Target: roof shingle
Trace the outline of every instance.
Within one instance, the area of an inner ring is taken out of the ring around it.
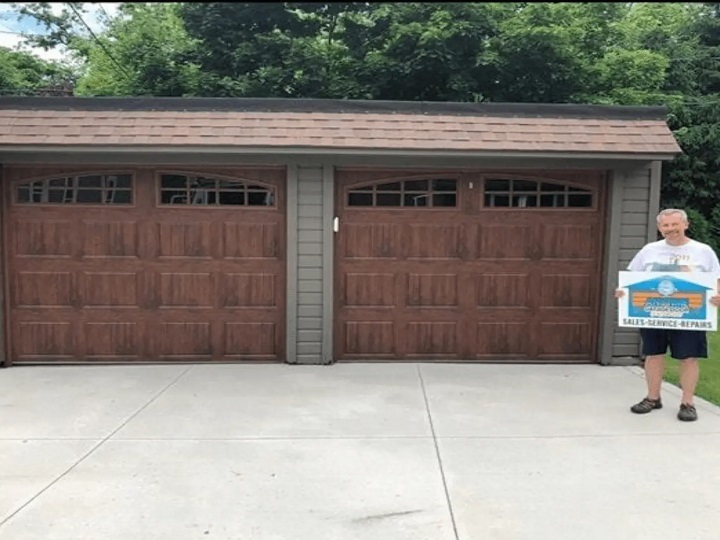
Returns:
[[[0,147],[33,146],[41,147],[72,146],[159,146],[300,149],[429,151],[574,153],[672,155],[681,151],[664,119],[644,117],[573,117],[566,115],[524,116],[488,113],[480,115],[356,112],[329,112],[165,110],[60,110],[48,108],[14,107],[0,103]]]

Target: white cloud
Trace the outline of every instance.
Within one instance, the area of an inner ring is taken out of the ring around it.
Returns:
[[[46,60],[59,60],[65,58],[65,51],[60,48],[53,49],[46,51],[41,48],[28,46],[26,40],[21,34],[40,34],[46,32],[45,28],[30,17],[20,17],[16,11],[9,4],[0,4],[0,46],[28,51]],[[103,28],[103,21],[106,16],[112,17],[116,12],[120,2],[94,2],[85,4],[86,13],[82,14],[83,19],[94,32],[100,32]],[[50,3],[53,13],[62,13],[64,3]]]

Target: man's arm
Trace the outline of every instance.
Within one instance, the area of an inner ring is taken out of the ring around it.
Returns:
[[[716,307],[720,307],[720,277],[719,277],[716,284],[716,289],[715,293],[710,299],[710,303]]]

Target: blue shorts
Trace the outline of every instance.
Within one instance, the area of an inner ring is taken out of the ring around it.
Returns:
[[[666,355],[669,345],[672,358],[680,360],[691,358],[707,358],[707,339],[705,331],[675,330],[648,328],[641,328],[640,332],[642,340],[642,355],[646,356],[657,355]]]

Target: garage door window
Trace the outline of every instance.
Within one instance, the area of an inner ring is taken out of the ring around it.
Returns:
[[[558,183],[537,181],[521,179],[509,179],[487,178],[484,183],[485,207],[544,208],[580,208],[593,206],[593,195],[591,190],[580,188]]]
[[[119,205],[132,204],[133,200],[132,185],[132,178],[130,174],[94,174],[88,175],[67,176],[36,180],[19,184],[16,188],[16,203],[21,204],[88,204]]]
[[[159,188],[159,199],[161,205],[226,206],[275,206],[275,193],[273,188],[248,181],[237,179],[222,179],[214,177],[176,173],[164,173],[160,175]]]
[[[457,181],[453,179],[442,179],[418,179],[399,181],[355,187],[349,190],[347,194],[347,206],[378,207],[457,207]]]

